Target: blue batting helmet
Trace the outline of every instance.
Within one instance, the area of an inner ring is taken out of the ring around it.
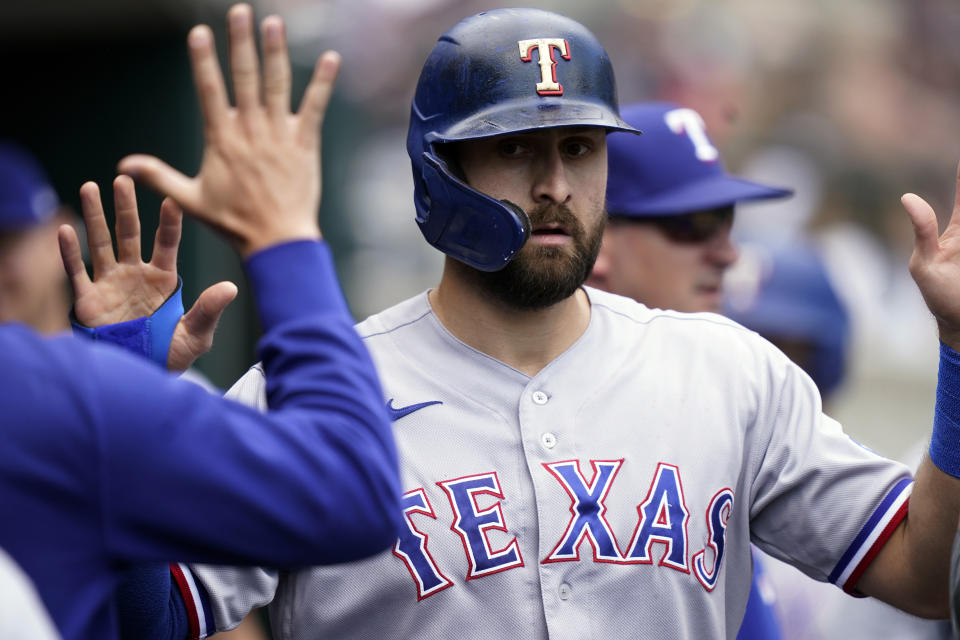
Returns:
[[[414,176],[414,196],[418,225],[429,243],[454,258],[482,271],[501,270],[526,242],[530,224],[525,213],[512,203],[499,201],[474,190],[453,172],[438,148],[442,144],[552,127],[588,126],[637,132],[619,117],[613,71],[608,56],[595,37],[585,27],[566,17],[536,8],[495,9],[465,19],[441,36],[427,59],[421,73],[413,102],[407,144]]]
[[[777,248],[768,254],[761,253],[767,260],[756,260],[756,279],[747,295],[738,295],[735,287],[729,286],[725,312],[728,317],[753,330],[775,343],[786,341],[808,345],[809,349],[805,362],[797,362],[812,378],[825,397],[842,382],[846,367],[846,354],[850,328],[849,314],[830,281],[823,259],[813,247],[803,242]],[[760,249],[751,245],[743,245],[743,256]]]
[[[734,177],[725,172],[718,151],[707,135],[702,117],[695,110],[664,102],[651,102],[625,106],[621,112],[625,121],[644,132],[642,138],[615,133],[608,137],[608,157],[607,210],[611,216],[624,218],[680,215],[703,210],[729,206],[741,201],[773,199],[791,195],[791,190],[768,186]]]

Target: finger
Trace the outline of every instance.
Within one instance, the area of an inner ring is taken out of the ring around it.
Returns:
[[[114,190],[115,220],[118,262],[125,264],[139,264],[141,260],[141,236],[139,219],[133,180],[129,176],[121,175],[114,179],[113,186]]]
[[[198,25],[192,29],[188,36],[188,46],[195,85],[197,90],[207,135],[219,128],[227,117],[229,106],[224,80],[215,49],[213,33],[207,25]]]
[[[291,78],[291,69],[288,54],[284,23],[278,16],[269,16],[262,22],[262,39],[264,51],[264,96],[269,117],[276,123],[284,122],[289,115],[290,106]]]
[[[910,217],[914,232],[915,238],[914,250],[918,257],[926,261],[932,258],[936,253],[939,247],[938,239],[939,233],[936,215],[932,207],[925,200],[914,194],[908,193],[902,196],[901,201]]]
[[[181,326],[186,335],[193,357],[197,357],[209,349],[212,344],[214,332],[225,309],[236,297],[238,290],[235,284],[228,281],[224,281],[211,286],[202,292],[194,304],[181,320]]]
[[[95,279],[112,269],[116,264],[111,236],[105,217],[102,205],[99,188],[95,182],[86,182],[81,187],[80,192],[82,213],[87,232],[87,241]]]
[[[960,164],[958,164],[957,173],[954,204],[950,220],[947,226],[953,226],[955,219],[959,225],[960,223]]]
[[[118,172],[125,174],[147,185],[164,196],[170,197],[188,212],[198,212],[200,201],[200,195],[199,188],[195,180],[188,177],[157,158],[152,156],[136,154],[123,158],[118,165]]]
[[[151,257],[151,264],[162,270],[176,272],[177,255],[182,231],[182,210],[171,198],[165,198],[161,206],[158,227],[155,237],[153,253]]]
[[[75,298],[82,296],[92,285],[82,259],[82,254],[76,230],[70,224],[63,224],[58,227],[58,241],[61,258]]]
[[[340,68],[341,58],[340,54],[334,51],[327,51],[318,60],[311,80],[306,89],[298,111],[299,120],[298,127],[298,135],[301,142],[304,146],[313,147],[317,144],[319,133],[333,90],[334,83]]]
[[[232,80],[237,107],[242,114],[251,114],[256,112],[260,102],[259,75],[259,66],[253,32],[253,23],[252,8],[247,4],[239,4],[233,6],[228,13],[229,50]]]

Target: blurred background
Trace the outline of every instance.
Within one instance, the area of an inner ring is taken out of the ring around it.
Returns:
[[[699,110],[730,171],[797,190],[793,200],[739,209],[735,232],[744,241],[791,243],[802,234],[813,233],[853,319],[851,375],[830,408],[857,440],[897,458],[930,428],[937,357],[936,330],[906,270],[913,237],[898,197],[907,190],[922,194],[942,214],[951,206],[960,145],[960,9],[955,0],[778,0],[556,0],[527,3],[571,15],[592,29],[609,50],[616,72],[621,103],[647,99],[671,100]],[[190,174],[197,170],[202,149],[201,128],[184,45],[187,28],[201,21],[214,27],[223,51],[223,21],[228,2],[191,0],[7,0],[0,8],[3,101],[0,136],[31,148],[48,170],[61,199],[79,210],[78,187],[88,178],[108,186],[118,159],[130,152],[151,152]],[[440,272],[442,257],[423,242],[413,221],[412,182],[404,146],[409,104],[420,67],[439,34],[463,17],[502,3],[441,0],[276,0],[253,3],[259,17],[276,12],[286,19],[295,62],[296,100],[320,51],[334,47],[344,54],[344,67],[324,133],[324,195],[321,220],[352,308],[358,320],[434,284]],[[224,317],[213,351],[197,364],[217,386],[228,387],[255,359],[256,324],[237,258],[208,231],[188,222],[180,258],[187,303],[206,285],[224,278],[241,283],[241,295]],[[140,198],[148,252],[160,201],[144,190]]]

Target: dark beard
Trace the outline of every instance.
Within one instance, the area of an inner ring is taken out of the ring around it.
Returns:
[[[596,227],[587,231],[573,213],[564,205],[549,205],[530,212],[531,226],[554,222],[559,223],[569,232],[572,239],[572,253],[568,247],[533,246],[528,244],[502,270],[494,272],[483,272],[472,270],[477,286],[505,305],[517,310],[530,311],[545,309],[571,296],[585,282],[593,267],[601,246],[606,215],[601,216]]]

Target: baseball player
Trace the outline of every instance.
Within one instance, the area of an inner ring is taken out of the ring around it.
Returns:
[[[201,637],[235,624],[252,607],[271,602],[270,618],[277,638],[731,638],[740,625],[751,582],[750,542],[798,567],[811,576],[928,616],[946,616],[948,558],[960,500],[955,408],[948,398],[960,389],[960,307],[954,306],[960,281],[960,248],[938,241],[934,211],[914,195],[905,199],[917,232],[917,252],[912,271],[941,325],[945,359],[934,451],[914,480],[906,468],[859,447],[821,410],[817,389],[802,371],[759,336],[719,316],[652,310],[625,298],[582,286],[599,250],[605,218],[606,132],[631,129],[617,114],[613,73],[607,55],[591,33],[569,18],[536,9],[496,9],[465,19],[440,37],[423,68],[413,101],[407,144],[413,170],[416,219],[427,241],[447,255],[439,285],[364,321],[357,328],[375,359],[400,450],[406,527],[390,552],[357,563],[287,572],[180,565],[203,588],[183,593],[186,609],[212,613],[180,630],[180,637]],[[255,366],[229,394],[261,407],[270,373]]]
[[[271,379],[268,393],[273,410],[265,415],[170,376],[145,357],[169,365],[167,353],[180,312],[169,313],[179,296],[173,295],[148,317],[127,322],[122,328],[87,328],[94,338],[117,337],[146,356],[137,359],[113,347],[98,347],[65,335],[47,341],[22,325],[0,325],[0,347],[4,367],[0,384],[3,438],[0,492],[5,517],[0,530],[0,546],[30,577],[65,640],[116,637],[114,589],[125,570],[136,564],[179,560],[299,565],[357,559],[392,545],[401,524],[396,453],[373,364],[354,330],[316,221],[320,184],[318,128],[339,63],[335,54],[321,56],[298,113],[290,114],[283,26],[275,20],[265,23],[267,106],[261,108],[255,75],[235,73],[238,109],[228,107],[209,28],[198,28],[190,34],[191,51],[206,122],[207,154],[198,176],[164,184],[194,216],[229,238],[243,258],[255,292],[265,333],[259,347]],[[175,255],[180,233],[180,209],[165,199],[153,258],[147,265],[139,261],[140,235],[130,179],[117,202],[119,264],[113,259],[110,238],[90,229],[95,283],[84,273],[75,232],[61,228],[64,261],[75,287],[103,293],[103,310],[143,300],[153,271],[175,272]],[[231,48],[235,58],[248,65],[256,56],[249,24]],[[135,176],[158,161],[137,155],[123,160],[120,169]],[[103,269],[127,273],[126,283],[114,281]]]
[[[694,312],[721,310],[724,274],[738,257],[730,235],[737,202],[774,199],[790,195],[790,191],[729,176],[724,170],[719,152],[709,137],[702,117],[695,110],[664,102],[630,104],[620,111],[625,121],[644,132],[640,137],[617,132],[608,137],[607,225],[601,250],[587,284],[616,294],[628,296],[650,307]],[[738,639],[776,640],[781,635],[772,602],[773,592],[765,578],[762,557],[754,553],[754,579]]]

